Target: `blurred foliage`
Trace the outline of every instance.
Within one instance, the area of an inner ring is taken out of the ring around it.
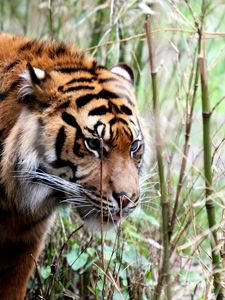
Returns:
[[[30,281],[27,299],[131,299],[140,300],[151,299],[153,290],[156,284],[161,263],[162,245],[160,228],[161,218],[158,184],[158,180],[153,141],[152,98],[147,50],[143,27],[146,13],[152,14],[158,71],[159,87],[161,132],[163,137],[164,160],[170,206],[172,212],[177,186],[185,136],[185,116],[188,103],[187,96],[193,94],[193,69],[196,64],[197,38],[195,23],[201,17],[201,1],[163,0],[148,1],[124,0],[105,1],[99,0],[92,1],[62,0],[43,1],[31,0],[0,0],[1,30],[17,34],[25,34],[31,37],[47,39],[52,37],[69,42],[75,43],[92,55],[103,65],[110,66],[119,62],[124,62],[132,66],[136,75],[136,85],[138,106],[145,123],[148,143],[147,167],[142,179],[142,206],[136,210],[132,216],[125,220],[118,230],[114,230],[105,233],[105,260],[107,268],[107,276],[101,270],[101,261],[100,234],[93,234],[87,227],[76,230],[80,223],[76,215],[65,208],[60,212],[57,223],[49,237],[46,249],[39,261],[34,278]],[[171,241],[171,268],[173,299],[212,299],[212,274],[209,242],[210,238],[205,209],[203,165],[202,160],[202,135],[200,89],[198,89],[189,144],[189,155],[177,211],[175,227]],[[205,51],[208,62],[208,75],[211,106],[215,108],[212,115],[212,133],[214,184],[214,201],[217,205],[220,245],[223,245],[222,215],[224,207],[224,173],[225,159],[224,155],[225,91],[224,87],[225,51],[225,0],[209,0],[205,22]],[[68,241],[68,238],[72,230],[76,231]]]

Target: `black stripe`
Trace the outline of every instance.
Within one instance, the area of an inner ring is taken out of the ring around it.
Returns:
[[[31,40],[27,42],[18,49],[19,53],[20,52],[31,50],[32,46],[33,48],[34,43],[36,43],[36,41],[35,40]]]
[[[103,89],[97,94],[89,94],[82,96],[78,98],[77,97],[76,103],[79,108],[82,108],[80,107],[84,106],[90,102],[94,99],[102,99],[100,98],[107,99],[112,99],[121,98],[120,96],[114,93]]]
[[[2,101],[8,96],[8,92],[4,92],[0,93],[0,101]]]
[[[109,121],[110,126],[114,125],[116,123],[120,122],[126,125],[128,125],[127,121],[121,118],[116,118],[116,117],[112,119]]]
[[[70,67],[62,67],[60,68],[54,69],[55,71],[63,73],[70,73],[81,72],[85,72],[89,73],[93,75],[95,75],[95,71],[93,70],[88,69],[84,68]]]
[[[92,185],[86,185],[85,183],[85,189],[89,191],[90,191],[95,194],[94,192],[97,192],[98,190],[96,186]]]
[[[62,150],[66,139],[66,136],[64,127],[62,126],[59,131],[57,136],[56,141],[55,147],[56,153],[57,158],[60,159]]]
[[[109,102],[109,106],[112,112],[114,109],[117,114],[121,114],[122,112],[119,107],[111,102],[110,104]]]
[[[4,68],[4,72],[8,72],[9,71],[21,62],[18,60],[16,60],[14,61],[9,64]]]
[[[57,45],[56,46],[54,50],[55,50],[55,55],[58,56],[64,55],[67,51],[67,49],[66,45],[62,42]]]
[[[84,154],[81,150],[81,145],[77,142],[75,141],[73,149],[74,154],[75,154],[79,157],[84,157]]]
[[[55,59],[53,58],[61,56],[67,53],[68,52],[68,48],[66,46],[63,42],[59,43],[53,43],[52,47],[48,50],[48,55],[51,59]]]
[[[71,161],[67,160],[68,161],[60,159],[59,160],[55,160],[55,161],[51,163],[51,166],[54,168],[59,169],[63,167],[70,167],[72,170],[74,174],[75,175],[77,168]]]
[[[41,56],[43,52],[45,47],[44,48],[45,44],[44,42],[41,42],[35,50],[34,53],[36,56]]]
[[[56,160],[50,164],[54,168],[59,169],[63,167],[70,167],[73,173],[73,177],[69,179],[71,180],[69,181],[76,182],[76,175],[77,167],[72,162],[68,160],[64,160],[60,158],[61,156],[62,149],[66,138],[66,135],[64,131],[64,127],[61,127],[61,128],[57,137],[56,146],[57,160]],[[42,179],[41,181],[43,181]],[[47,179],[46,180],[47,182]]]
[[[6,98],[7,98],[10,92],[12,91],[21,83],[22,79],[17,79],[13,82],[12,82],[10,86],[6,91],[0,92],[0,101],[2,101]]]
[[[59,159],[51,163],[51,166],[54,168],[59,169],[64,167],[68,167],[71,168],[71,169],[73,173],[73,177],[69,179],[72,182],[76,182],[77,180],[76,174],[77,168],[78,167],[71,162],[72,161]]]
[[[65,85],[68,85],[73,83],[82,82],[92,82],[94,79],[94,77],[89,78],[83,77],[78,77],[80,78],[75,78],[66,83]]]
[[[107,68],[105,66],[101,65],[97,65],[97,62],[95,61],[93,61],[93,68],[96,68],[96,70],[107,70]]]
[[[68,108],[70,104],[70,102],[68,101],[58,106],[58,108],[64,109],[62,108]]]
[[[105,113],[110,112],[110,109],[105,106],[102,106],[95,108],[88,113],[89,116],[102,115],[107,114]]]
[[[132,140],[132,138],[133,136],[131,131],[130,128],[123,128],[124,133],[128,138]]]
[[[79,108],[82,108],[80,107],[84,106],[90,102],[94,99],[98,99],[98,95],[96,94],[87,94],[87,95],[79,97],[76,99],[76,103]]]
[[[62,119],[69,125],[73,127],[77,128],[77,123],[74,117],[70,114],[66,112],[63,112],[62,115]]]
[[[132,115],[132,113],[131,109],[124,105],[121,105],[120,107],[121,111],[127,115]]]
[[[9,93],[10,91],[15,89],[20,83],[21,85],[22,79],[23,78],[18,78],[13,82],[12,82],[8,90]]]
[[[62,92],[66,93],[74,91],[85,90],[83,89],[88,90],[94,90],[94,87],[92,86],[74,86],[76,87],[71,87],[65,90],[63,90],[63,86],[61,89],[61,86],[58,90]]]
[[[63,112],[62,115],[62,119],[69,125],[75,128],[76,128],[77,132],[76,133],[76,140],[84,136],[83,135],[83,134],[81,129],[75,118],[70,114],[66,112]]]
[[[111,77],[107,78],[102,78],[98,80],[100,84],[101,83],[112,82],[118,81],[118,79]]]
[[[130,127],[127,127],[128,132],[129,131],[132,142],[134,139],[132,131]]]

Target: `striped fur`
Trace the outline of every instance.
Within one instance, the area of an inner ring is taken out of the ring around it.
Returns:
[[[0,299],[20,300],[24,298],[27,281],[33,269],[33,257],[37,258],[43,247],[45,236],[53,221],[57,206],[70,202],[76,209],[81,218],[88,224],[98,226],[102,199],[104,218],[106,224],[115,224],[121,219],[121,215],[125,216],[136,207],[139,199],[139,175],[144,147],[144,141],[136,110],[133,83],[133,74],[128,66],[120,64],[109,70],[97,64],[95,60],[72,46],[50,41],[43,42],[4,34],[0,34],[0,162]],[[102,183],[100,184],[102,166]]]

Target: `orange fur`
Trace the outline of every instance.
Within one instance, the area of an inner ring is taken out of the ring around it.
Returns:
[[[0,159],[0,299],[22,300],[25,295],[27,281],[33,270],[34,262],[43,247],[46,234],[52,223],[57,208],[64,201],[73,197],[75,207],[86,202],[90,208],[77,208],[79,215],[88,223],[99,222],[100,206],[100,160],[102,152],[103,177],[102,188],[103,201],[105,212],[105,222],[115,223],[122,211],[125,216],[137,205],[139,197],[139,173],[144,148],[142,135],[135,106],[135,102],[132,73],[126,65],[119,65],[110,72],[73,46],[49,41],[43,42],[22,37],[17,37],[6,34],[0,34]]]

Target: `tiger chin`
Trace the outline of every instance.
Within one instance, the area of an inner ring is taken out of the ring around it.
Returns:
[[[105,228],[114,226],[135,209],[140,199],[139,179],[144,150],[144,139],[135,104],[134,79],[132,70],[125,64],[115,65],[109,70],[75,47],[60,42],[32,40],[25,37],[19,37],[0,33],[0,207],[0,299],[9,300],[21,300],[25,297],[27,282],[34,268],[34,263],[44,246],[45,237],[53,222],[55,213],[60,206],[69,204],[76,209],[83,221],[90,226],[100,224],[102,215]]]

